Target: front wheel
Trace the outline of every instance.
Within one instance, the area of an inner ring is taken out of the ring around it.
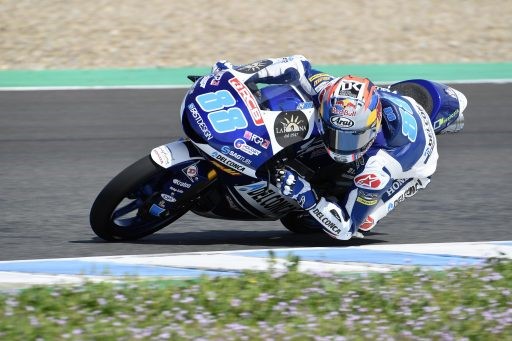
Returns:
[[[170,224],[187,212],[190,206],[190,202],[184,203],[165,216],[154,216],[149,213],[149,209],[154,193],[158,193],[162,186],[169,177],[168,171],[159,167],[153,163],[150,156],[146,156],[129,166],[111,180],[99,194],[93,204],[90,214],[90,226],[97,236],[107,241],[114,241],[135,240],[151,234]]]

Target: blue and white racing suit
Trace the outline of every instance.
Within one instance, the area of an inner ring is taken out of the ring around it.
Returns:
[[[345,240],[354,236],[361,236],[358,230],[367,231],[374,227],[376,223],[384,217],[401,202],[429,184],[431,175],[435,172],[438,158],[436,138],[433,128],[427,113],[414,99],[402,96],[380,87],[378,91],[382,105],[382,127],[375,141],[356,168],[353,183],[343,198],[335,200],[331,198],[319,198],[314,206],[309,209],[310,214],[320,223],[325,231],[334,238]],[[299,55],[289,57],[270,59],[242,66],[248,70],[252,69],[255,72],[248,76],[247,81],[274,84],[293,83],[300,86],[311,98],[315,105],[319,107],[319,96],[324,88],[337,78],[312,68],[310,63],[305,57]],[[223,68],[223,62],[218,62],[216,66]]]

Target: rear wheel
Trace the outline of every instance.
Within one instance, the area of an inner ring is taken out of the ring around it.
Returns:
[[[280,219],[281,223],[290,231],[298,234],[308,234],[322,232],[322,229],[319,223],[307,212],[292,212]]]
[[[432,96],[428,90],[423,86],[419,84],[412,82],[403,82],[390,86],[390,91],[396,91],[403,96],[407,96],[412,98],[425,109],[429,116],[432,114],[434,104]]]
[[[158,195],[162,186],[169,177],[168,171],[154,164],[150,156],[146,156],[128,167],[111,180],[99,194],[92,206],[90,214],[90,222],[92,230],[101,238],[107,241],[135,240],[151,234],[170,224],[187,212],[190,206],[190,202],[184,203],[172,212],[159,217],[149,214],[149,209],[153,201],[153,195]]]

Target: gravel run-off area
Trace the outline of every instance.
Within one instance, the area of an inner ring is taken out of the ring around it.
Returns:
[[[391,0],[371,1],[325,0],[321,1],[299,0],[245,0],[241,1],[195,0],[89,0],[0,0],[0,70],[25,69],[75,69],[207,66],[219,59],[227,59],[240,64],[268,57],[302,54],[318,65],[333,64],[492,62],[512,62],[512,1],[485,0]]]

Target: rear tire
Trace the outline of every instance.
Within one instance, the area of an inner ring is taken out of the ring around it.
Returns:
[[[305,212],[292,212],[280,219],[281,223],[290,231],[297,234],[307,234],[318,233],[323,231],[320,225],[309,213]]]
[[[169,176],[165,174],[166,170],[154,164],[150,156],[146,156],[129,166],[111,180],[99,194],[93,204],[90,213],[90,226],[97,236],[107,241],[116,241],[135,240],[151,234],[172,223],[188,211],[190,204],[184,205],[174,212],[164,217],[157,217],[149,214],[146,202],[158,190],[158,186],[164,178],[168,180]],[[121,219],[124,212],[135,213],[133,218]],[[145,187],[151,184],[156,188],[148,193],[144,193]],[[119,207],[123,200],[131,202],[120,209]]]

